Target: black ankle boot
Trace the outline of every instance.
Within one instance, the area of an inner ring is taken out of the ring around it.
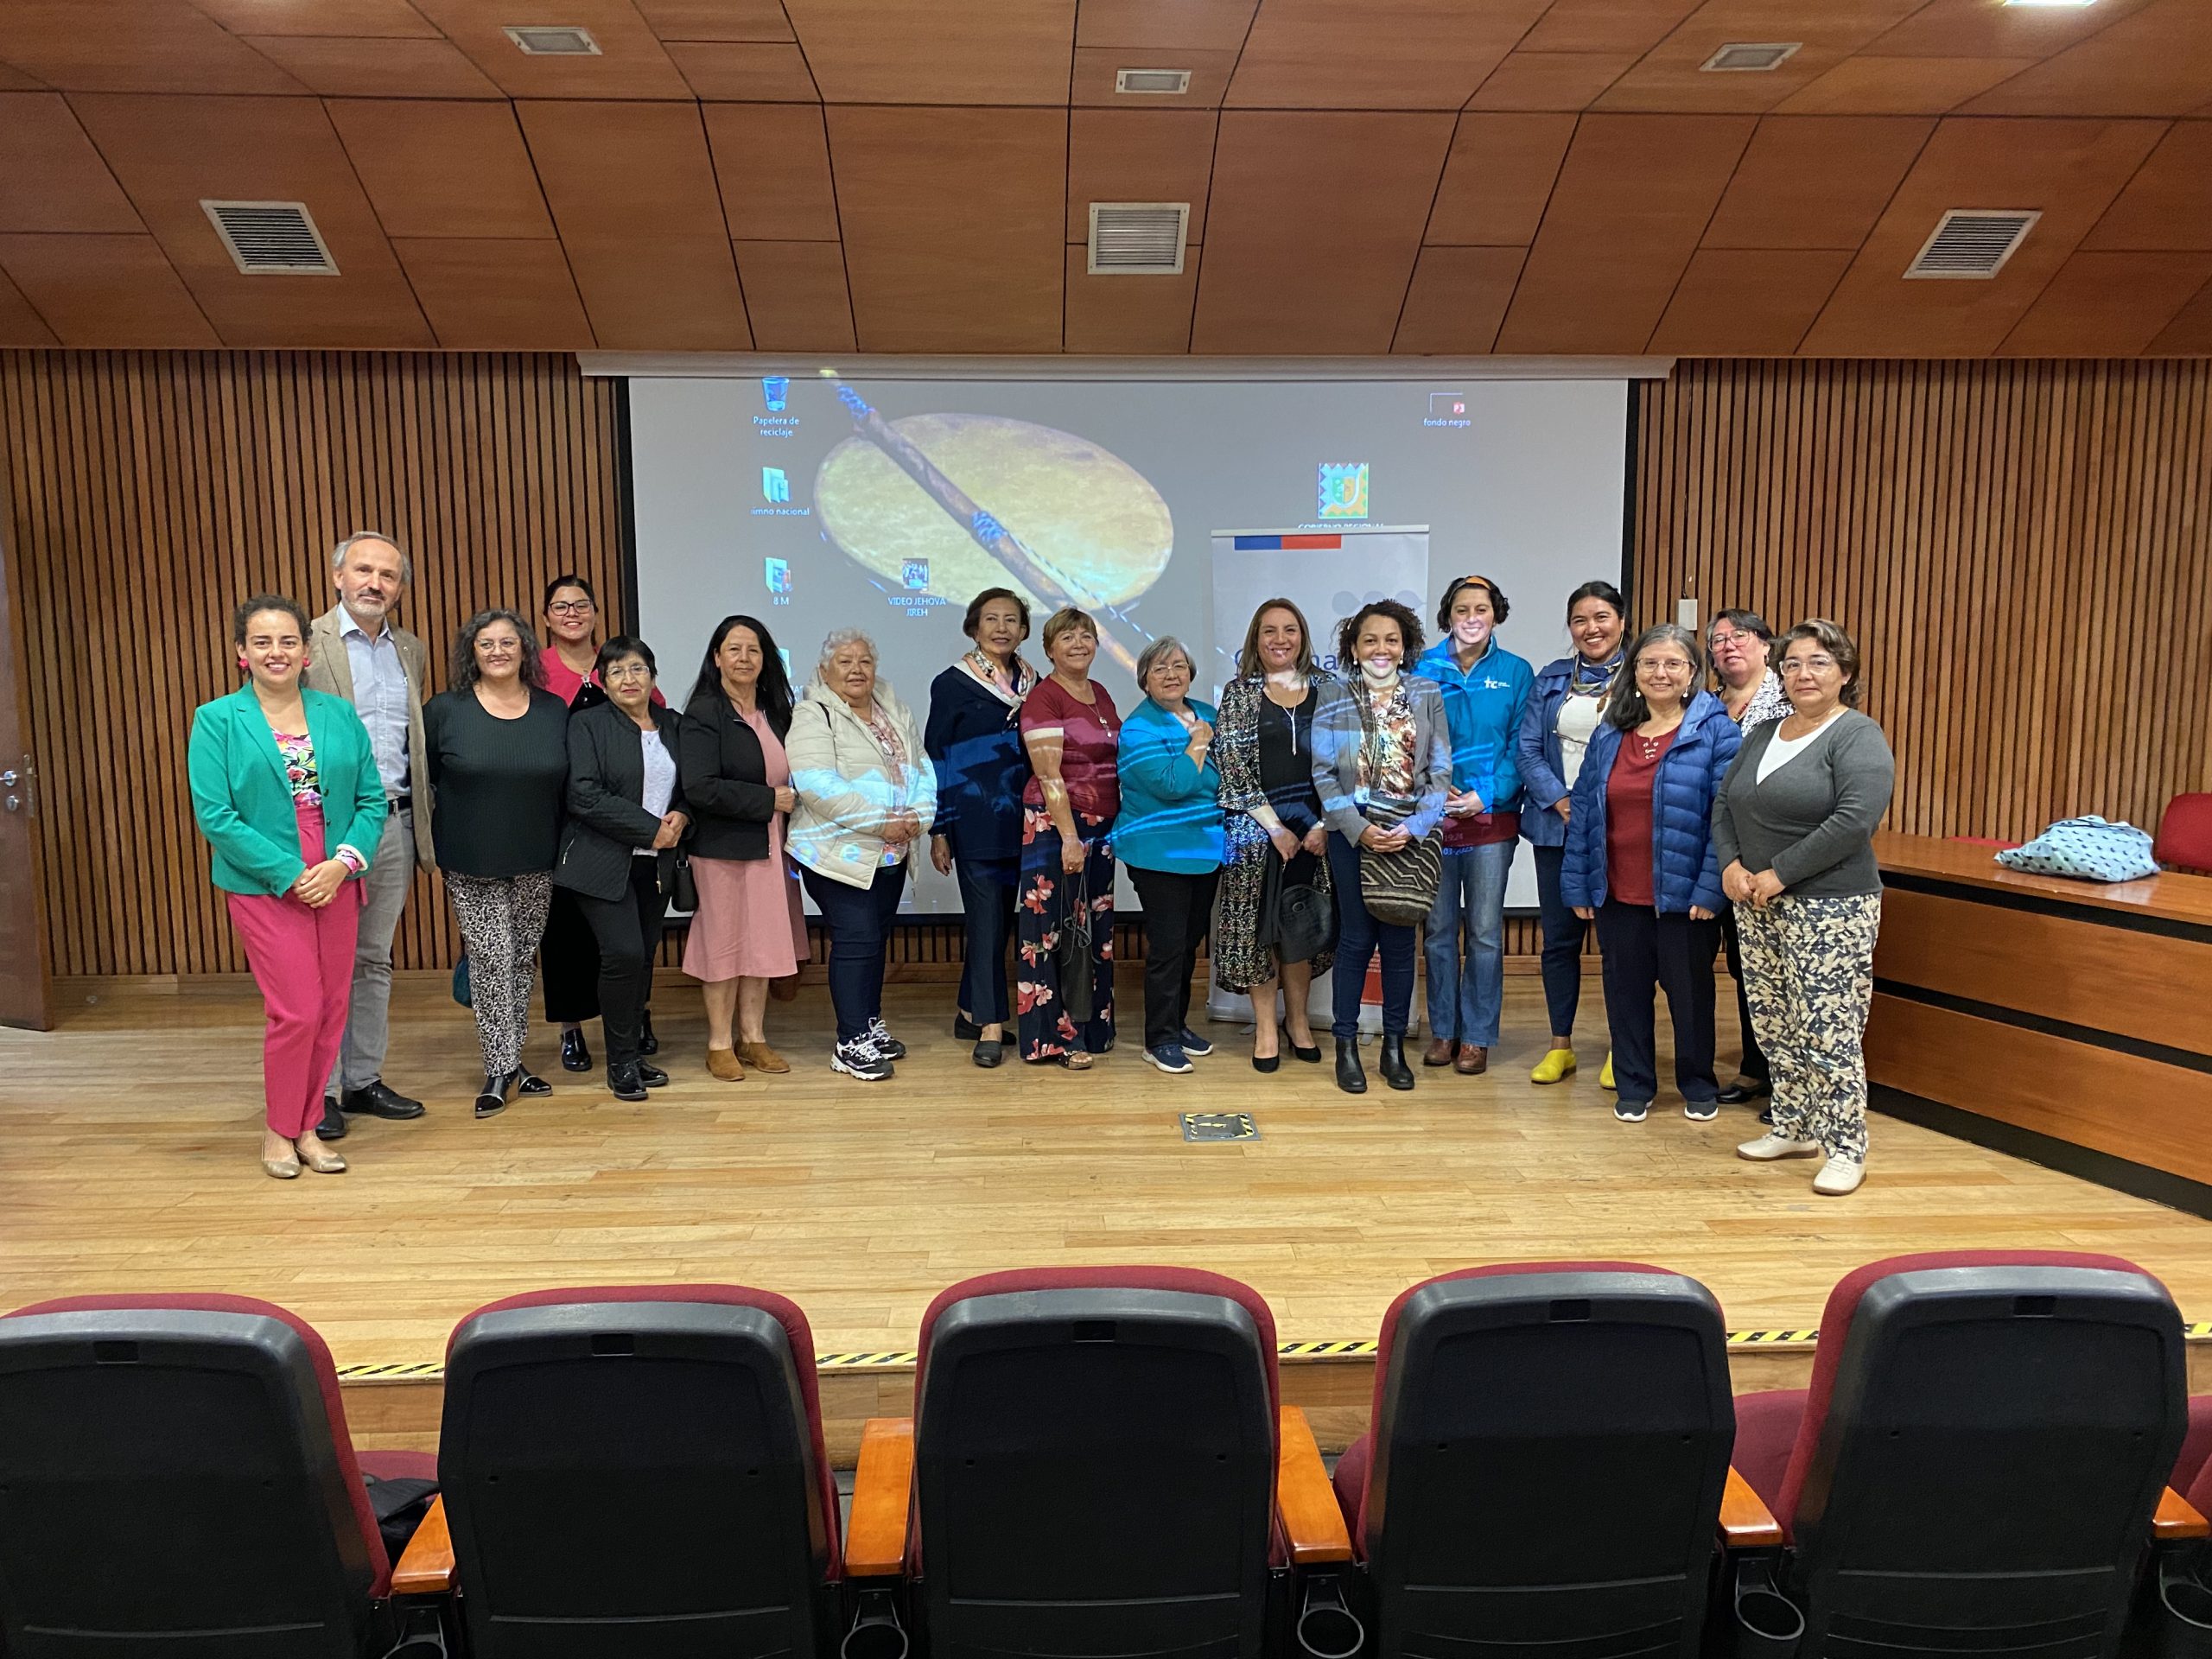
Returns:
[[[1363,1094],[1367,1088],[1367,1078],[1360,1058],[1358,1039],[1338,1039],[1336,1044],[1336,1081],[1339,1089],[1347,1093]]]
[[[1384,1034],[1381,1040],[1378,1056],[1378,1068],[1389,1088],[1399,1090],[1411,1090],[1415,1085],[1414,1075],[1405,1059],[1402,1034]]]
[[[638,1049],[640,1056],[656,1055],[660,1048],[653,1027],[649,1010],[641,1010],[639,1014]]]

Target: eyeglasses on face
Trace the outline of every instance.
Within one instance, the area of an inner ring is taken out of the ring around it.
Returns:
[[[560,615],[575,615],[590,613],[595,610],[595,604],[588,600],[556,601],[547,607],[549,614]]]
[[[632,660],[612,665],[604,671],[603,677],[607,680],[638,678],[650,678],[653,671],[641,661]]]

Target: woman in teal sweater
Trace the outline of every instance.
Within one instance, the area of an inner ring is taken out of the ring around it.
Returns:
[[[188,747],[188,778],[197,823],[213,849],[213,871],[265,1001],[264,1169],[276,1179],[296,1179],[303,1166],[318,1173],[343,1173],[346,1160],[316,1138],[324,1086],[346,1024],[361,901],[359,880],[378,846],[388,805],[366,730],[349,701],[302,687],[308,625],[302,610],[289,599],[264,594],[247,600],[234,613],[234,645],[248,683],[195,709]]]
[[[1122,723],[1117,760],[1121,802],[1110,842],[1137,891],[1146,923],[1145,1058],[1166,1073],[1188,1073],[1190,1056],[1211,1053],[1212,1045],[1188,1027],[1187,1020],[1195,955],[1208,931],[1224,844],[1218,772],[1211,756],[1216,709],[1188,696],[1194,676],[1192,659],[1179,641],[1164,635],[1139,657],[1136,677],[1144,698]]]

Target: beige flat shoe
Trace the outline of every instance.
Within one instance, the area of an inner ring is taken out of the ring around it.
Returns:
[[[1864,1182],[1865,1165],[1839,1155],[1828,1159],[1812,1183],[1814,1192],[1824,1196],[1842,1196],[1855,1191]]]
[[[743,1065],[765,1073],[777,1074],[788,1073],[791,1069],[790,1063],[766,1042],[739,1041],[735,1052],[736,1058]]]
[[[271,1178],[286,1180],[297,1179],[301,1173],[301,1164],[295,1159],[280,1160],[264,1157],[260,1161],[264,1173]]]
[[[709,1047],[706,1052],[706,1066],[712,1076],[720,1081],[742,1081],[746,1076],[745,1070],[738,1054],[732,1049]]]
[[[298,1154],[300,1166],[317,1173],[339,1174],[346,1173],[348,1166],[345,1157],[318,1144],[312,1151],[302,1151]]]

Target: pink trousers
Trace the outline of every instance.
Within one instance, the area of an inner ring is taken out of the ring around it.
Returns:
[[[294,895],[226,894],[227,907],[266,1006],[264,1056],[267,1126],[289,1139],[297,1140],[321,1121],[324,1087],[346,1029],[362,899],[360,883],[348,880],[329,905],[317,911]],[[320,805],[302,803],[297,806],[302,857],[309,866],[324,861],[325,827]]]

